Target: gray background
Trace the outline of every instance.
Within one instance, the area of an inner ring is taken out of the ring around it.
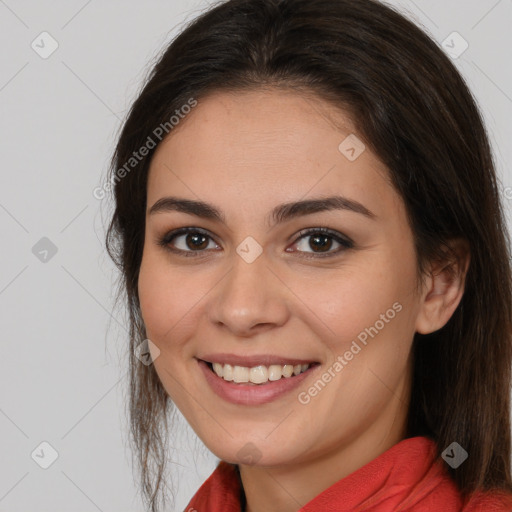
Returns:
[[[94,188],[102,184],[118,129],[153,59],[184,23],[202,11],[210,1],[186,0],[135,2],[83,0],[45,2],[0,0],[0,126],[1,154],[0,222],[1,236],[0,299],[2,357],[0,361],[0,511],[130,512],[143,510],[130,467],[125,410],[127,382],[124,351],[127,321],[123,311],[113,309],[114,268],[103,248],[104,230],[112,206],[92,196]],[[467,50],[454,61],[468,82],[483,111],[491,137],[508,217],[512,198],[511,154],[512,76],[510,64],[512,0],[433,1],[405,0],[392,3],[425,28],[440,45],[455,30],[470,44]],[[181,425],[171,454],[172,472],[178,490],[174,510],[182,510],[196,489],[212,471],[216,462],[178,415]],[[37,447],[45,440],[58,452],[58,459],[47,469],[42,469],[31,456],[35,449],[42,461],[51,452]],[[48,36],[38,36],[45,30],[58,42],[58,49],[45,60],[31,46],[34,40],[39,52],[51,50]],[[455,38],[455,49],[462,48]]]

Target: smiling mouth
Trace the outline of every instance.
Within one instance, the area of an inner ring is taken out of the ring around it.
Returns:
[[[291,365],[291,364],[278,365],[276,364],[268,366],[260,365],[252,367],[247,367],[227,364],[213,363],[204,361],[213,373],[225,381],[242,384],[253,385],[261,385],[285,379],[292,378],[306,372],[319,364],[315,362],[304,364]]]

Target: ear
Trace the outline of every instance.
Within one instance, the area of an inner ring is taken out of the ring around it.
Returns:
[[[451,249],[441,261],[431,262],[428,276],[425,280],[420,301],[420,307],[416,322],[416,332],[423,334],[428,334],[442,328],[449,320],[462,299],[467,272],[469,267],[470,257],[469,243],[464,238],[451,239],[448,244]]]

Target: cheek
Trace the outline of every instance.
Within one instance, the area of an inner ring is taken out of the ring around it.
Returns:
[[[300,298],[309,309],[311,318],[317,317],[317,321],[329,334],[328,338],[333,338],[337,340],[345,340],[355,337],[362,330],[373,325],[381,316],[391,309],[388,316],[394,316],[393,304],[401,299],[403,292],[390,277],[390,273],[373,272],[369,269],[355,268],[324,276],[321,280],[295,279],[294,292]]]
[[[179,319],[185,315],[187,306],[186,301],[187,294],[180,294],[182,287],[179,279],[176,279],[176,274],[170,275],[169,270],[158,258],[149,252],[144,254],[141,265],[138,283],[138,289],[141,311],[148,337],[158,343],[164,342]]]
[[[204,303],[204,299],[212,285],[209,275],[192,270],[192,267],[180,267],[171,265],[165,256],[149,249],[143,256],[139,275],[138,290],[142,317],[145,325],[148,337],[166,351],[173,350],[185,343],[197,326],[197,321]]]
[[[180,290],[188,290],[191,283],[179,278],[179,273],[173,271],[171,276],[169,264],[163,261],[159,255],[148,251],[143,257],[139,274],[138,291],[142,317],[146,330],[146,335],[158,348],[158,357],[154,358],[154,368],[165,390],[178,407],[186,409],[187,403],[186,397],[181,394],[182,387],[180,383],[185,379],[186,370],[181,363],[188,333],[187,328],[188,316],[193,306],[193,300],[188,293],[184,293]]]
[[[171,297],[163,279],[159,279],[160,273],[154,264],[153,266],[144,256],[141,266],[138,283],[138,292],[142,316],[146,329],[149,338],[160,338],[163,332],[165,332],[166,324],[168,329],[170,320],[168,312],[174,310]]]
[[[306,293],[306,289],[313,290],[308,297],[311,308],[316,317],[320,319],[328,335],[323,338],[328,346],[333,358],[347,354],[351,367],[382,367],[387,375],[389,366],[400,364],[405,365],[414,333],[414,322],[415,306],[413,292],[415,281],[415,272],[414,259],[408,257],[400,260],[384,254],[379,264],[373,260],[371,265],[358,265],[325,279],[314,287],[302,280],[303,288],[297,295]]]

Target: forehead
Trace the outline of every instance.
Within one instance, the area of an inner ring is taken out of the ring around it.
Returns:
[[[378,215],[398,207],[399,199],[390,185],[387,168],[361,141],[349,116],[318,97],[279,90],[258,90],[238,92],[216,92],[199,101],[197,106],[175,127],[157,149],[151,163],[148,182],[148,206],[166,193],[204,200],[216,204],[242,205],[248,210],[253,205],[261,209],[263,202],[270,209],[273,204],[307,197],[337,193],[371,204],[370,208]]]

